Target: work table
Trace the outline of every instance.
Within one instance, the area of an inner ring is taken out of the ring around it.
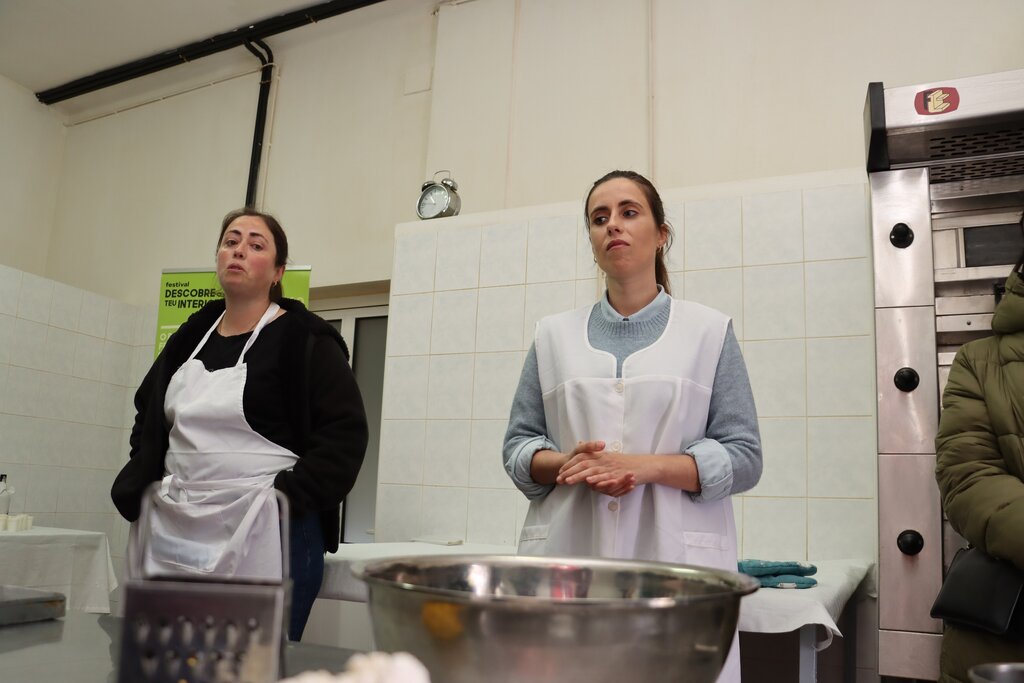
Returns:
[[[113,683],[116,679],[116,663],[119,657],[122,619],[110,616],[69,611],[63,619],[0,627],[0,680],[12,683]],[[337,673],[343,671],[347,661],[354,651],[347,649],[289,642],[285,652],[285,674],[290,677],[309,670],[326,670]]]

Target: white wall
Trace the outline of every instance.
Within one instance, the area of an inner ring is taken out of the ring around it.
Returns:
[[[535,321],[541,316],[596,301],[599,291],[595,267],[573,205],[564,203],[516,210],[468,215],[424,223],[408,223],[397,226],[385,367],[375,532],[377,541],[401,541],[423,538],[514,546],[528,502],[512,485],[502,466],[500,454],[509,411]]]
[[[313,287],[389,279],[394,224],[412,219],[419,184],[438,169],[451,169],[462,190],[466,213],[581,199],[592,179],[614,166],[651,172],[662,187],[681,187],[863,165],[863,102],[869,80],[898,85],[1022,67],[1024,51],[1015,29],[1024,23],[1024,6],[1014,0],[994,0],[983,7],[953,0],[844,3],[782,2],[683,3],[661,0],[486,0],[440,4],[425,0],[390,0],[269,39],[279,70],[262,193],[266,208],[279,213],[294,240],[293,261],[313,264]],[[209,238],[219,218],[243,199],[257,78],[251,74],[70,127],[60,182],[60,200],[46,263],[47,276],[135,303],[153,301],[155,276],[161,268],[206,263]],[[210,60],[211,78],[224,79],[223,64]],[[188,68],[188,87],[194,86],[199,61]],[[136,87],[150,93],[148,79]]]
[[[221,216],[244,204],[259,76],[251,74],[68,128],[63,171],[46,272],[56,280],[136,304],[156,303],[161,269],[212,265]]]
[[[682,2],[654,0],[658,17],[654,30],[656,175],[666,187],[859,166],[864,163],[863,112],[867,83],[879,80],[892,87],[1024,67],[1024,48],[1015,36],[1024,20],[1024,5],[1013,0],[999,0],[981,5],[950,0],[911,0],[895,3],[879,0],[819,3],[811,0],[720,2]]]
[[[911,0],[895,5],[879,0],[851,3],[815,3],[810,0],[707,2],[667,0],[627,0],[553,3],[542,0],[480,0],[440,6],[427,171],[450,167],[464,188],[464,213],[556,201],[581,200],[590,181],[613,167],[631,167],[651,173],[664,188],[863,166],[863,108],[868,82],[903,85],[1024,67],[1024,47],[1014,34],[1024,21],[1024,4],[1010,0],[974,5],[953,0]]]
[[[142,308],[28,273],[0,265],[0,436],[0,472],[7,473],[15,490],[10,513],[30,513],[36,525],[106,532],[119,578],[127,537],[127,524],[115,511],[109,495],[112,478],[127,460],[129,431],[134,419],[133,394],[152,361],[156,318],[155,307]]]
[[[423,177],[424,156],[431,95],[429,91],[434,32],[433,3],[416,0],[391,0],[288,34],[280,47],[271,39],[281,70],[268,166],[264,205],[284,221],[296,263],[312,263],[312,287],[385,280],[390,276],[393,225],[415,218],[414,207]]]
[[[52,221],[61,171],[64,131],[59,115],[39,103],[30,91],[0,75],[0,195],[0,263],[41,275],[45,274]]]

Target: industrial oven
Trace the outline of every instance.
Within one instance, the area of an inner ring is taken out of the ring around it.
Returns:
[[[936,432],[943,388],[956,350],[967,341],[991,334],[992,313],[1001,287],[1024,246],[1019,223],[1024,202],[1024,70],[912,86],[885,88],[882,83],[869,84],[865,113],[874,266],[878,435],[879,627],[879,675],[937,680],[942,623],[928,614],[950,560],[964,541],[944,522],[934,476]]]

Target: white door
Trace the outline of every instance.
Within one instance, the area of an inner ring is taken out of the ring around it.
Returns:
[[[374,527],[380,428],[388,306],[365,306],[365,307],[324,310],[315,312],[336,327],[345,339],[350,351],[350,363],[363,399],[369,428],[369,439],[365,458],[355,485],[343,503],[341,524],[343,543],[374,542]]]

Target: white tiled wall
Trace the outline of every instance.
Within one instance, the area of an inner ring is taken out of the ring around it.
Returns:
[[[765,470],[759,486],[735,499],[742,557],[787,559],[830,559],[875,556],[876,443],[874,412],[873,305],[866,184],[860,174],[823,174],[662,192],[676,235],[668,260],[675,295],[708,304],[731,315],[749,368],[762,430]],[[397,225],[387,353],[376,537],[381,542],[420,537],[514,545],[527,505],[501,468],[501,444],[524,355],[539,317],[594,302],[601,291],[577,202]]]
[[[101,531],[107,534],[116,570],[120,573],[127,536],[127,523],[115,512],[109,493],[113,478],[128,455],[128,435],[134,416],[132,395],[152,361],[156,310],[144,309],[0,265],[0,467],[15,490],[10,512],[32,514],[35,525]]]

